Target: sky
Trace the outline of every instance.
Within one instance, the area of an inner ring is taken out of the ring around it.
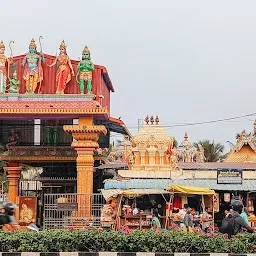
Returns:
[[[146,115],[159,115],[160,123],[168,128],[169,134],[181,142],[186,131],[191,141],[207,139],[222,143],[229,149],[228,141],[235,142],[236,133],[240,132],[244,129],[251,132],[256,115],[230,121],[191,126],[171,127],[175,123],[192,123],[239,116],[256,112],[255,106],[256,84],[256,0],[192,0],[131,0],[127,1],[113,0],[76,0],[72,1],[62,0],[44,0],[40,1],[24,0],[10,0],[1,2],[1,39],[8,45],[9,40],[14,40],[13,51],[14,55],[26,53],[30,39],[35,38],[38,43],[39,35],[43,36],[43,53],[55,55],[62,39],[68,44],[68,53],[71,58],[78,59],[85,45],[90,46],[92,61],[107,68],[115,89],[111,99],[111,116],[121,118],[134,135],[137,131],[138,119],[144,119]],[[10,54],[8,48],[5,53]]]

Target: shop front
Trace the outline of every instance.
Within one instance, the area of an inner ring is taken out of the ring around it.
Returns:
[[[256,179],[248,179],[248,177],[243,177],[243,172],[239,171],[221,170],[215,179],[179,179],[175,180],[165,179],[137,179],[113,180],[109,180],[105,181],[105,189],[125,189],[123,190],[132,189],[160,189],[162,190],[172,186],[174,183],[181,186],[208,188],[214,190],[216,195],[215,199],[216,201],[214,206],[215,210],[215,222],[220,225],[224,217],[224,210],[231,205],[232,200],[237,199],[242,200],[244,205],[248,209],[249,215],[254,216],[256,207]],[[189,195],[184,194],[182,195],[175,195],[173,203],[173,208],[179,208],[186,204],[195,209],[196,212],[200,211],[201,205],[202,203],[199,195]],[[206,197],[205,204],[211,204]]]

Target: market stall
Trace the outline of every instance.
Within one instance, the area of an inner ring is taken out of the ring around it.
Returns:
[[[170,200],[169,205],[172,207],[168,207],[168,214],[167,212],[168,219],[166,219],[165,228],[166,228],[168,224],[168,220],[172,222],[175,221],[180,221],[176,219],[175,219],[173,215],[173,210],[172,208],[174,197],[176,194],[188,196],[186,195],[199,195],[201,198],[201,202],[202,212],[206,211],[205,210],[206,205],[206,201],[208,205],[212,210],[212,225],[214,229],[214,207],[216,199],[215,195],[215,191],[208,188],[196,187],[182,186],[175,184],[174,184],[166,189],[170,192]],[[198,221],[203,221],[198,215]]]
[[[165,205],[169,199],[169,192],[165,190],[151,189],[127,189],[129,190],[115,189],[105,190],[101,190],[103,195],[107,202],[111,202],[115,209],[112,211],[115,212],[115,219],[111,220],[115,222],[112,228],[118,229],[122,226],[128,227],[130,229],[148,229],[151,227],[152,219],[156,217],[163,220],[166,216],[155,216],[158,208],[164,208],[162,205],[152,199],[152,197],[156,196],[161,196],[162,200]],[[139,200],[146,196],[152,200],[149,204],[148,204]],[[103,226],[106,224],[103,216],[102,220]],[[117,203],[113,204],[113,202],[114,201]],[[149,205],[151,202],[151,206]]]

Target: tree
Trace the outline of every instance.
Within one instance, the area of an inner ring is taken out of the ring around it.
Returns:
[[[178,143],[176,139],[173,137],[173,147],[177,148],[178,147]]]
[[[206,140],[202,140],[204,141],[199,141],[199,142],[194,144],[197,149],[199,149],[200,144],[202,146],[204,150],[204,153],[206,160],[204,161],[209,162],[215,162],[221,160],[223,160],[223,157],[224,145],[223,145],[219,143],[215,143],[214,141]]]

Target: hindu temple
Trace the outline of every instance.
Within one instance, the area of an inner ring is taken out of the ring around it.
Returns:
[[[122,144],[127,146],[118,147],[112,152],[112,163],[117,163],[113,159],[118,159],[127,163],[127,170],[119,170],[119,175],[126,177],[160,177],[163,175],[169,177],[171,173],[178,176],[179,170],[179,163],[200,163],[204,162],[204,151],[202,147],[197,149],[189,140],[186,132],[183,142],[177,147],[173,137],[169,135],[167,129],[162,126],[158,117],[148,116],[145,119],[145,123],[135,136],[133,136],[131,142],[126,138]],[[103,168],[102,166],[98,168]],[[119,157],[124,156],[126,157]]]
[[[236,143],[232,149],[230,151],[226,159],[225,158],[225,162],[238,162],[251,163],[255,163],[256,161],[256,119],[254,122],[254,127],[253,132],[246,132],[245,130],[241,132],[241,133],[237,135],[237,139]]]
[[[42,46],[43,38],[39,37],[38,43],[33,38],[28,44],[28,49],[24,49],[25,54],[13,56],[12,49],[16,47],[12,40],[9,44],[11,51],[11,56],[5,56],[6,47],[3,40],[0,45],[0,75],[0,140],[2,147],[0,158],[6,165],[4,172],[8,174],[9,188],[8,194],[9,200],[20,205],[27,204],[37,218],[44,216],[50,220],[52,216],[43,210],[43,206],[47,205],[47,195],[57,193],[74,193],[87,195],[83,200],[79,198],[74,199],[76,204],[75,210],[81,212],[76,215],[91,215],[92,195],[98,188],[98,184],[94,182],[94,166],[99,166],[102,155],[94,153],[97,148],[109,148],[110,132],[115,132],[130,136],[130,135],[122,120],[111,117],[111,94],[114,90],[108,71],[104,66],[93,63],[88,46],[81,45],[81,61],[73,60],[69,58],[67,45],[64,40],[60,42],[58,55],[44,54]],[[34,169],[39,171],[38,175],[23,175],[31,177],[37,176],[37,180],[27,181],[24,188],[21,183],[24,170]],[[87,205],[85,210],[79,210],[82,206]],[[61,212],[58,218],[62,218]],[[57,199],[52,199],[55,203]]]
[[[187,133],[185,133],[184,139],[180,144],[176,145],[175,140],[161,124],[158,117],[146,117],[145,123],[138,133],[132,137],[130,146],[125,153],[129,156],[126,165],[113,162],[104,164],[98,167],[101,169],[115,169],[116,175],[111,179],[105,180],[104,185],[105,190],[109,191],[117,189],[126,191],[157,190],[164,190],[174,184],[187,187],[206,187],[215,190],[216,194],[216,205],[215,203],[216,218],[221,220],[221,214],[226,204],[228,204],[232,198],[237,197],[241,198],[244,202],[252,211],[256,207],[255,192],[256,176],[255,171],[256,167],[255,163],[245,161],[244,155],[248,158],[248,153],[252,157],[254,153],[254,145],[255,133],[248,134],[244,132],[241,133],[234,148],[229,154],[227,158],[224,162],[205,162],[205,157],[203,148],[199,146],[197,149],[189,139]],[[188,202],[192,205],[195,204],[193,197],[182,197],[182,204]],[[236,156],[238,160],[237,162],[230,160]]]

